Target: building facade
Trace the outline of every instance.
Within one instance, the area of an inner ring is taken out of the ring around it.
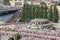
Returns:
[[[36,5],[40,5],[41,0],[33,0],[33,4]]]
[[[40,5],[40,0],[10,0],[11,7],[12,6],[21,7],[25,4],[29,4],[36,5]]]
[[[18,7],[22,7],[24,4],[24,0],[10,0],[10,1],[11,6],[15,7],[14,6]]]
[[[4,0],[0,0],[0,6],[4,6],[3,5]]]
[[[35,5],[40,5],[41,0],[26,0],[25,3]]]

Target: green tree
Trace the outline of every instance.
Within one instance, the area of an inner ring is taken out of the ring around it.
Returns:
[[[48,13],[47,10],[48,8],[46,4],[44,4],[43,9],[44,7],[43,12],[43,18],[45,19],[49,18],[47,17]]]
[[[51,4],[49,11],[49,15],[48,13],[49,17],[48,19],[51,21],[52,21],[52,13],[53,9],[52,11],[52,6]]]
[[[37,6],[35,6],[35,12],[34,10],[35,14],[34,12],[35,16],[34,18],[37,18]]]
[[[36,18],[36,13],[35,15],[36,11],[35,13],[36,9],[36,6],[34,4],[33,9],[33,13],[32,11],[33,16],[32,14],[33,19]]]
[[[58,12],[57,7],[58,6],[54,5],[53,14],[53,22],[56,23],[58,22]]]
[[[31,15],[31,5],[25,4],[23,7],[22,14],[22,18],[21,16],[22,21],[26,22],[30,20],[31,18],[30,13]]]
[[[15,38],[17,40],[18,40],[23,37],[18,33],[16,33]]]
[[[30,5],[30,13],[29,17],[30,15],[30,19],[29,22],[32,18],[32,7],[34,6]]]
[[[31,4],[31,11],[30,18],[33,19],[34,17],[33,6]]]
[[[41,14],[40,18],[43,18],[43,4],[41,4],[41,10],[40,8],[41,13],[40,16]]]
[[[7,40],[14,40],[14,38],[13,37],[9,37],[9,39]]]
[[[21,17],[20,21],[24,21],[25,17],[24,14],[25,16],[25,6],[27,5],[24,5],[21,13]]]
[[[49,20],[55,23],[59,22],[58,21],[58,16],[59,18],[58,13],[57,6],[55,5],[51,5],[49,12]]]
[[[27,13],[28,11],[27,15],[28,21],[27,19],[28,23],[31,19],[31,9],[32,5],[30,5],[29,4],[28,9]]]
[[[43,18],[47,19],[48,18],[47,15],[48,14],[47,11],[47,5],[45,4],[41,4],[41,6],[39,5],[31,5],[25,4],[23,7],[21,14],[22,15],[20,20],[23,22],[28,22],[32,19],[37,18]]]
[[[40,16],[41,13],[40,12],[40,7],[41,6],[37,5],[36,14],[37,17],[35,18],[40,18],[41,14]]]

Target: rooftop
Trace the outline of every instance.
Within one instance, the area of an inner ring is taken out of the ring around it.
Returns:
[[[4,0],[0,0],[0,2],[4,2]]]

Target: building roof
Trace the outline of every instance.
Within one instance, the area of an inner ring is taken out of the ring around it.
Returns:
[[[41,0],[32,0],[35,2],[39,2]]]
[[[4,2],[4,0],[0,0],[0,2]]]

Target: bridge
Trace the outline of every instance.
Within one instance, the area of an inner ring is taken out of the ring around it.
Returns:
[[[16,7],[12,8],[0,8],[0,16],[1,16],[14,13],[19,10],[21,9],[19,8],[14,8]]]
[[[20,10],[16,11],[12,17],[5,22],[7,23],[12,23],[16,22],[21,15],[20,14]]]

